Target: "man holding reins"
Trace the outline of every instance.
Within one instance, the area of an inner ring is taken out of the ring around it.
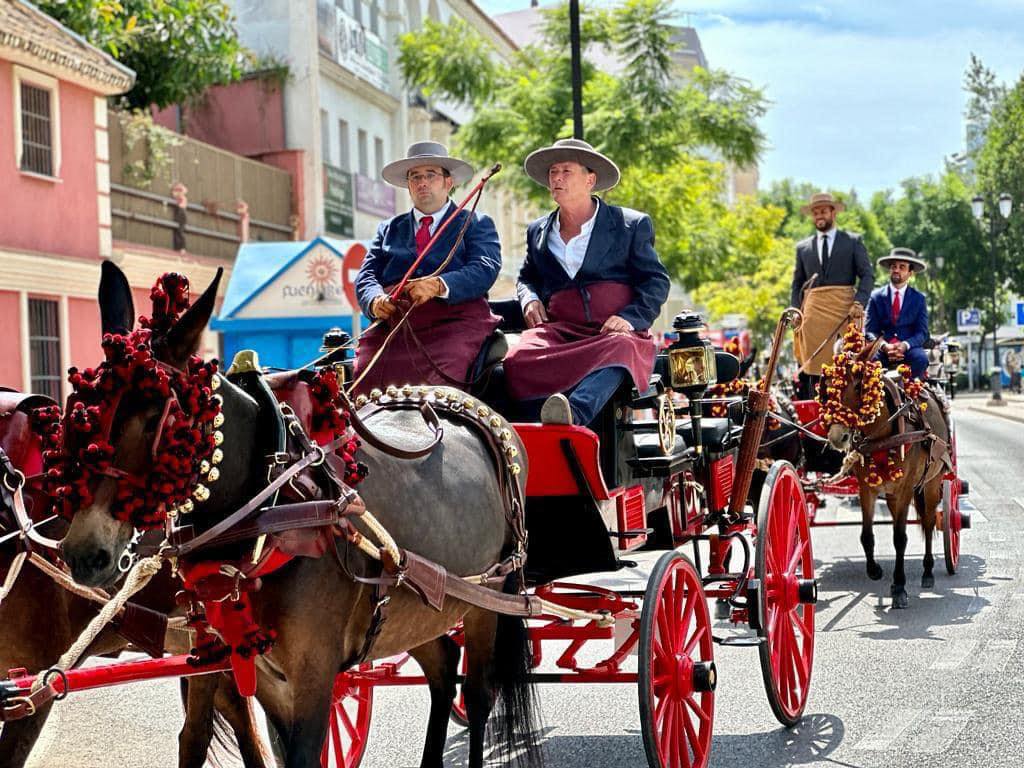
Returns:
[[[620,180],[617,165],[582,140],[566,139],[530,154],[524,163],[527,176],[549,189],[557,209],[530,224],[527,231],[527,254],[518,278],[517,291],[528,329],[507,356],[504,365],[509,394],[524,406],[526,419],[539,417],[544,422],[588,426],[628,376],[641,393],[648,389],[657,347],[649,331],[669,293],[669,277],[654,248],[654,229],[649,215],[606,203],[594,194],[611,188]]]
[[[413,202],[413,209],[381,223],[354,283],[360,307],[367,316],[379,322],[359,338],[354,370],[356,379],[371,367],[357,391],[408,383],[447,384],[468,389],[472,367],[483,344],[500,322],[491,312],[485,296],[498,277],[501,263],[500,245],[493,221],[486,215],[463,210],[455,214],[456,205],[450,199],[451,188],[472,178],[473,168],[466,162],[449,156],[445,146],[430,141],[411,144],[406,157],[384,166],[382,176],[391,185],[407,189]],[[399,298],[389,295],[447,219],[452,219],[421,261]],[[407,311],[410,315],[382,350],[382,345]],[[465,224],[464,237],[458,239]]]
[[[911,376],[923,379],[927,374],[928,356],[924,346],[929,337],[929,322],[925,295],[908,284],[914,275],[925,272],[927,265],[909,248],[898,247],[892,249],[889,255],[878,260],[878,266],[890,271],[890,282],[873,292],[868,306],[865,334],[870,341],[881,337],[884,341],[879,356],[884,366],[889,367],[905,362],[911,367]]]
[[[790,304],[801,309],[804,323],[795,335],[794,348],[797,360],[801,366],[798,396],[807,399],[814,397],[815,386],[823,365],[832,359],[834,342],[840,338],[848,320],[861,323],[874,283],[874,272],[861,236],[838,229],[835,223],[837,214],[845,207],[829,193],[816,193],[800,211],[812,217],[817,233],[797,243]]]

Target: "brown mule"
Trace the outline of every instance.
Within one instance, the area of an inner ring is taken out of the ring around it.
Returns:
[[[934,587],[932,543],[936,522],[936,511],[941,499],[943,476],[949,468],[950,427],[943,414],[943,406],[930,389],[924,386],[917,401],[909,403],[902,381],[883,376],[876,412],[862,417],[855,428],[834,421],[829,427],[828,438],[831,447],[847,455],[847,461],[858,480],[862,520],[861,542],[865,554],[867,574],[871,580],[879,580],[885,574],[874,558],[873,522],[877,498],[883,493],[893,521],[893,540],[896,556],[891,592],[893,608],[906,608],[909,604],[904,563],[907,540],[906,526],[910,504],[914,504],[925,540],[924,570],[921,582],[922,589]],[[839,353],[848,356],[850,374],[842,381],[824,374],[821,391],[836,399],[846,413],[858,413],[865,404],[863,394],[877,362],[872,362],[881,342],[877,341],[856,352]],[[891,471],[873,478],[878,471],[871,455],[881,458],[884,453],[894,458],[894,467],[902,471],[902,476],[893,479]],[[883,482],[872,486],[871,481],[879,479]],[[855,372],[853,363],[860,364]]]
[[[0,678],[15,667],[35,672],[49,668],[71,645],[99,609],[97,603],[69,591],[30,562],[24,563],[9,593],[0,605]],[[265,768],[267,763],[248,701],[239,696],[231,678],[216,674],[198,686],[194,681],[187,684],[186,719],[180,735],[179,766],[197,768],[204,765],[213,739],[218,747],[227,747],[228,730],[233,732],[245,768]],[[39,438],[33,431],[29,418],[32,408],[53,404],[45,398],[27,398],[17,393],[0,393],[0,445],[14,470],[24,466],[30,474],[38,470]],[[19,768],[26,763],[51,710],[52,702],[41,706],[33,716],[5,723],[0,734],[0,767]],[[165,568],[132,601],[138,605],[164,613],[175,609],[174,596],[179,586]],[[110,626],[100,634],[83,656],[116,655],[128,647],[128,641]],[[38,522],[45,516],[46,500],[30,480],[23,489],[23,498],[32,519]],[[16,537],[0,543],[0,584],[8,575],[21,545]],[[5,491],[4,503],[0,503],[0,539],[18,528],[11,507],[12,495]],[[174,653],[187,653],[191,644],[186,633],[174,629],[167,633],[167,647]],[[67,531],[67,522],[57,519],[46,524],[45,535],[59,538]],[[0,468],[0,474],[11,481],[6,468]],[[56,558],[56,553],[46,552],[49,557]]]

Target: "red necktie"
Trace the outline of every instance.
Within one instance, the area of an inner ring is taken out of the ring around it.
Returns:
[[[433,222],[433,216],[424,216],[421,220],[420,226],[415,235],[417,255],[422,254],[431,238],[430,227]]]
[[[893,299],[891,313],[891,318],[893,325],[897,324],[901,308],[900,297],[900,293],[895,291]]]

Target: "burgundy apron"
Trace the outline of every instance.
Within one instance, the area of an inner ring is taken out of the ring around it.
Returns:
[[[509,393],[516,400],[535,399],[571,389],[590,373],[599,369],[618,366],[628,370],[637,389],[644,393],[648,388],[656,357],[656,344],[648,331],[619,334],[601,334],[600,329],[607,318],[619,312],[633,301],[634,295],[632,288],[622,283],[601,282],[588,285],[581,289],[574,287],[560,291],[551,296],[546,310],[550,321],[525,331],[518,342],[505,358],[504,367]]]
[[[374,388],[383,389],[390,385],[423,384],[468,387],[471,366],[479,354],[484,342],[499,325],[501,319],[492,314],[486,300],[482,297],[452,305],[433,299],[415,308],[400,330],[393,336],[386,349],[357,389],[356,394],[367,393]],[[356,356],[354,373],[357,378],[378,350],[393,327],[387,323],[382,323],[360,335]]]

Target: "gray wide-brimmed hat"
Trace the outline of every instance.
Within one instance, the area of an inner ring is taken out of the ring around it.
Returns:
[[[384,166],[381,173],[384,180],[396,187],[407,188],[407,172],[413,168],[426,165],[438,166],[447,170],[457,186],[468,180],[474,175],[474,169],[470,164],[460,159],[449,156],[447,148],[438,142],[425,141],[415,143],[409,146],[406,158],[394,161]]]
[[[530,178],[539,184],[548,187],[548,172],[551,165],[560,162],[576,162],[586,167],[597,175],[594,191],[606,190],[615,186],[620,178],[620,171],[614,162],[604,155],[598,152],[587,142],[577,139],[560,139],[554,145],[536,150],[527,157],[524,163],[524,170]]]
[[[903,261],[910,264],[912,271],[916,274],[925,272],[927,268],[927,264],[919,258],[912,249],[903,247],[894,247],[887,256],[882,257],[878,259],[877,265],[882,268],[887,268],[890,262],[897,261]]]
[[[800,212],[806,215],[810,215],[814,207],[825,205],[831,206],[837,213],[845,210],[845,205],[840,201],[835,199],[831,193],[825,192],[821,192],[812,195],[807,204],[800,208]]]

